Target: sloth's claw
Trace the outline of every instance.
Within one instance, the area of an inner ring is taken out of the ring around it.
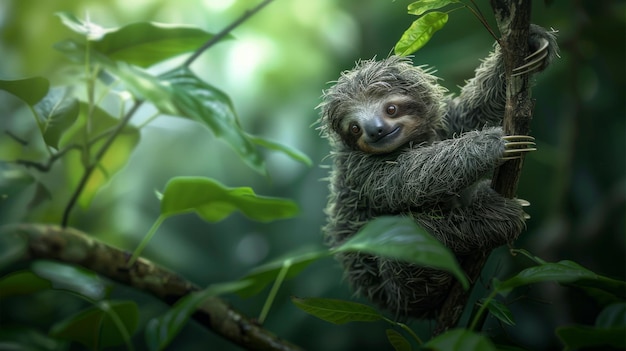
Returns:
[[[528,152],[536,151],[536,143],[534,142],[535,138],[531,136],[523,135],[513,135],[509,136],[504,136],[503,139],[505,142],[505,149],[503,155],[501,159],[504,161],[519,159],[521,159],[523,155]]]
[[[517,76],[528,73],[531,73],[542,68],[544,65],[544,61],[548,55],[548,49],[549,43],[546,39],[540,38],[538,43],[540,44],[539,48],[524,59],[527,63],[521,66],[514,68],[511,76]]]

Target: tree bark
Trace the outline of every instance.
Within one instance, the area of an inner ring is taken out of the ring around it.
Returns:
[[[176,274],[142,258],[138,259],[132,267],[126,267],[129,257],[128,253],[100,242],[73,228],[65,228],[55,225],[20,224],[0,227],[0,242],[9,243],[11,250],[3,250],[5,263],[8,255],[9,261],[26,261],[38,259],[48,259],[81,266],[117,282],[124,284],[153,295],[168,304],[172,305],[181,298],[192,292],[201,290],[200,288]],[[299,347],[280,339],[251,320],[230,307],[226,302],[217,297],[211,297],[204,301],[193,316],[196,321],[226,339],[244,348],[251,350],[302,350]]]
[[[530,24],[531,0],[491,0],[491,4],[501,35],[499,42],[504,58],[507,87],[505,110],[503,118],[503,127],[506,135],[525,135],[529,133],[532,116],[533,103],[530,98],[530,90],[528,73],[512,77],[513,68],[524,65],[524,58],[528,56],[528,41]],[[452,288],[439,314],[433,334],[438,335],[453,327],[457,324],[468,301],[471,290],[465,291],[459,283],[455,283]],[[499,193],[508,198],[515,197],[523,163],[523,158],[505,162],[495,171],[492,182],[492,187]],[[477,252],[466,259],[463,267],[473,288],[479,278],[490,252]]]

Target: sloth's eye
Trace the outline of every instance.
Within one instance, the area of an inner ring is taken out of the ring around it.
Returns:
[[[356,123],[352,123],[350,126],[350,130],[353,134],[357,134],[359,133],[361,129],[360,128]]]
[[[386,113],[390,116],[392,116],[396,114],[398,110],[397,106],[394,104],[388,104],[386,108]]]

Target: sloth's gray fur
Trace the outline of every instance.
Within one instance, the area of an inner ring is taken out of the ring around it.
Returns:
[[[330,140],[334,165],[330,175],[330,194],[327,208],[328,222],[324,229],[326,242],[331,248],[342,243],[373,218],[384,215],[401,215],[411,217],[455,253],[461,262],[467,254],[479,250],[489,250],[515,240],[524,226],[524,213],[518,201],[504,198],[491,189],[488,181],[483,180],[501,161],[506,146],[500,124],[504,109],[505,93],[504,70],[500,52],[497,46],[476,71],[475,77],[468,81],[457,98],[446,94],[446,90],[438,84],[438,79],[422,67],[413,66],[409,59],[393,56],[381,61],[370,60],[359,62],[353,70],[343,73],[334,86],[324,92],[321,108],[320,129],[322,135]],[[337,257],[345,269],[347,278],[355,290],[400,317],[434,317],[446,296],[453,278],[445,272],[361,253],[348,253]],[[357,107],[393,94],[407,96],[415,103],[409,112],[419,118],[414,127],[415,132],[403,147],[388,153],[374,154],[361,151],[342,127],[343,119]],[[530,47],[537,47],[538,39],[547,39],[551,45],[541,70],[556,56],[557,46],[553,33],[532,25]]]

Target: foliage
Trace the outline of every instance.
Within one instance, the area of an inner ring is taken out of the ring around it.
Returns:
[[[48,79],[39,77],[0,81],[0,88],[22,100],[31,110],[48,158],[42,162],[26,159],[16,160],[14,164],[24,166],[36,175],[28,178],[35,183],[39,172],[48,172],[53,164],[61,160],[69,164],[82,166],[84,173],[70,177],[76,189],[65,209],[62,224],[68,224],[70,212],[76,203],[87,208],[97,191],[111,180],[112,175],[123,167],[140,140],[140,130],[147,123],[137,126],[128,123],[143,103],[152,103],[159,112],[152,120],[161,114],[194,120],[231,146],[244,162],[256,172],[268,174],[258,146],[283,153],[294,160],[310,165],[311,161],[301,152],[276,142],[248,134],[242,130],[230,98],[223,92],[197,77],[189,67],[192,59],[166,72],[145,69],[184,54],[191,53],[198,54],[211,46],[202,44],[229,38],[228,30],[215,35],[193,26],[142,22],[115,28],[104,28],[68,13],[59,13],[58,17],[75,35],[54,45],[58,50],[84,69],[84,94],[79,93],[82,83],[52,87]],[[122,345],[132,349],[130,338],[137,331],[139,310],[134,302],[108,299],[110,285],[102,282],[92,273],[56,262],[34,262],[31,269],[6,276],[0,282],[3,298],[50,289],[66,291],[89,302],[92,306],[54,325],[50,331],[49,337],[74,341],[93,349]],[[229,188],[213,179],[200,177],[175,177],[168,182],[163,193],[157,194],[161,202],[161,213],[129,261],[131,266],[165,218],[192,211],[208,222],[219,222],[238,210],[251,220],[264,222],[293,217],[299,210],[292,200],[257,195],[250,187]],[[244,289],[250,283],[242,282],[216,285],[180,301],[165,315],[151,320],[146,329],[146,340],[151,349],[163,349],[179,332],[199,304],[213,296]],[[113,98],[131,96],[133,101],[130,107],[120,100],[121,112],[116,117],[98,105],[107,95]],[[17,256],[10,242],[2,251],[2,264],[6,265]],[[53,193],[42,183],[38,183],[44,194]],[[13,134],[16,143],[23,141]]]
[[[74,204],[89,206],[98,190],[111,181],[114,174],[124,167],[141,139],[141,129],[155,118],[165,115],[192,120],[226,142],[253,171],[264,175],[268,173],[259,147],[277,151],[299,162],[310,165],[311,161],[297,150],[248,133],[242,129],[232,102],[226,93],[198,77],[187,63],[162,72],[153,66],[197,51],[206,41],[232,39],[228,33],[213,34],[192,26],[142,22],[115,28],[104,28],[62,12],[58,17],[74,34],[54,47],[81,67],[83,74],[70,85],[52,85],[50,80],[40,77],[0,81],[0,89],[21,99],[33,115],[39,134],[34,136],[44,144],[44,159],[27,154],[15,162],[4,162],[0,171],[28,171],[15,181],[37,185],[31,207],[47,200],[56,190],[40,180],[57,162],[81,167],[85,174],[70,174],[75,191],[67,204],[63,222],[67,223]],[[534,284],[556,283],[581,290],[595,299],[603,308],[594,325],[559,326],[555,332],[567,349],[605,346],[624,348],[623,332],[626,327],[625,282],[597,274],[573,261],[546,262],[523,251],[516,251],[531,259],[533,265],[501,282],[494,279],[490,293],[480,300],[468,324],[423,342],[407,325],[390,319],[372,307],[351,301],[313,297],[292,297],[293,304],[308,313],[334,324],[354,322],[387,323],[391,326],[385,333],[390,344],[397,350],[421,348],[446,350],[495,349],[492,341],[480,331],[481,320],[488,314],[503,324],[515,326],[517,321],[506,300],[510,293]],[[318,250],[293,253],[255,268],[239,280],[213,285],[180,301],[163,315],[152,315],[144,331],[146,345],[153,350],[164,349],[174,340],[198,305],[217,295],[235,293],[245,298],[259,294],[272,285],[258,320],[265,320],[283,282],[299,275],[309,265],[339,252],[360,251],[429,265],[450,271],[467,287],[467,281],[453,255],[412,222],[394,218],[379,218],[334,251]],[[0,279],[0,299],[55,290],[87,302],[86,308],[55,323],[46,336],[33,328],[0,333],[9,345],[38,345],[40,349],[70,348],[69,342],[76,342],[93,349],[114,346],[134,348],[131,338],[138,333],[139,307],[134,301],[111,298],[112,284],[87,271],[59,263],[44,261],[34,263],[27,269],[11,273]],[[218,222],[238,211],[251,220],[264,222],[295,216],[298,207],[290,200],[258,195],[249,187],[231,188],[213,179],[198,177],[175,177],[168,182],[162,193],[157,193],[161,206],[161,214],[135,251],[129,263],[138,257],[164,220],[179,214],[192,212],[209,223]],[[408,55],[422,47],[447,22],[449,13],[461,7],[469,8],[483,22],[484,18],[476,9],[459,1],[422,0],[409,4],[409,13],[419,17],[396,45],[396,54]],[[22,248],[0,237],[0,267],[5,268]],[[134,125],[130,122],[139,108],[151,103],[159,112],[146,123]],[[105,98],[119,99],[120,112],[116,114],[98,105]],[[432,11],[450,5],[458,7],[446,12]],[[17,144],[24,142],[19,136],[9,134]],[[419,245],[403,245],[408,241]]]
[[[459,0],[419,0],[408,5],[408,14],[419,16],[403,34],[396,44],[394,50],[394,54],[402,56],[408,56],[420,49],[431,39],[435,32],[441,29],[448,21],[448,13],[462,7],[466,8],[472,12],[483,24],[487,24],[483,15],[473,7],[478,8],[473,0],[470,0],[475,7],[465,4]],[[433,11],[449,5],[459,5],[448,12]]]

